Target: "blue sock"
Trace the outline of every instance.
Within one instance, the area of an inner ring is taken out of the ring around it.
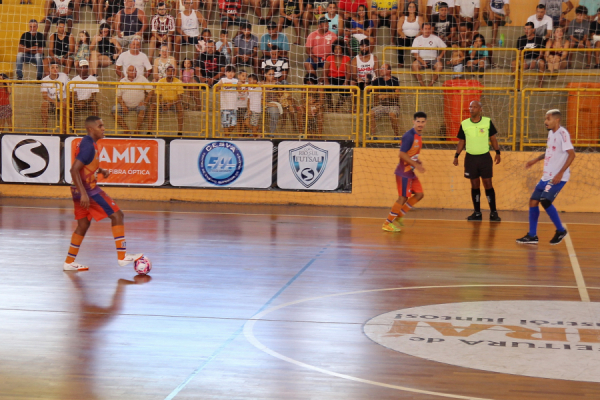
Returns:
[[[530,227],[529,231],[529,235],[533,237],[537,235],[537,228],[540,211],[538,206],[534,207],[530,207],[529,212],[529,223]]]
[[[562,232],[565,230],[561,222],[560,218],[556,209],[554,205],[552,205],[546,209],[546,211],[548,215],[554,224],[557,230],[557,231]]]

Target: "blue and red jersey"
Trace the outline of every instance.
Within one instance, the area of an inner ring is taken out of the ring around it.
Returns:
[[[78,145],[75,151],[75,158],[83,163],[84,167],[80,170],[80,174],[83,185],[88,195],[94,195],[100,193],[101,191],[97,184],[97,176],[99,169],[99,154],[97,145],[90,136],[85,136]]]
[[[400,151],[406,153],[412,160],[417,161],[419,157],[422,146],[422,138],[413,128],[405,133],[402,137]],[[415,178],[414,167],[400,159],[400,161],[394,173],[398,176],[409,178]]]

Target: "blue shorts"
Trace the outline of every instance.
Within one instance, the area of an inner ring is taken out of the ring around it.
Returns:
[[[221,110],[221,123],[223,128],[228,128],[233,127],[237,125],[237,110]]]
[[[539,201],[545,199],[551,202],[553,202],[556,197],[567,182],[562,180],[559,184],[552,184],[550,180],[546,181],[540,180],[536,186],[531,196],[531,199]]]
[[[315,71],[319,69],[324,67],[325,62],[324,61],[321,57],[318,57],[318,61],[316,64],[313,60],[312,57],[309,57],[306,61],[306,63],[310,63],[313,68]]]

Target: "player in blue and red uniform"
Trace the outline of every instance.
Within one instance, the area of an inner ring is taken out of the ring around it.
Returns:
[[[103,138],[105,129],[102,119],[96,116],[89,116],[85,122],[85,126],[88,134],[81,141],[76,150],[75,159],[70,171],[74,185],[71,189],[74,206],[75,218],[78,224],[76,229],[72,236],[70,247],[63,269],[67,271],[79,271],[88,270],[88,267],[75,262],[80,246],[89,227],[92,219],[99,221],[107,217],[111,219],[113,233],[117,250],[119,266],[125,266],[140,258],[144,254],[126,254],[124,215],[115,202],[97,185],[97,174],[102,173],[106,179],[111,173],[100,167],[98,154],[97,141]]]
[[[394,204],[387,218],[382,227],[383,231],[396,232],[401,231],[403,218],[410,209],[424,197],[423,190],[420,182],[414,171],[425,172],[419,157],[422,146],[422,139],[421,135],[426,125],[427,115],[423,112],[418,112],[414,114],[413,123],[413,128],[405,133],[402,138],[401,146],[399,155],[400,161],[395,171],[399,197]]]

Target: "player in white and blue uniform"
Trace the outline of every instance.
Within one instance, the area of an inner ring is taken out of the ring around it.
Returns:
[[[527,169],[539,161],[544,160],[543,177],[536,186],[529,203],[529,231],[524,237],[517,239],[517,243],[526,244],[538,244],[537,227],[539,215],[539,203],[543,206],[556,228],[556,232],[549,244],[554,245],[559,244],[567,234],[567,230],[563,226],[557,211],[552,203],[561,190],[570,178],[570,171],[569,167],[575,158],[575,154],[569,132],[560,125],[561,113],[557,108],[546,112],[545,125],[548,130],[549,128],[546,153],[526,163]]]

